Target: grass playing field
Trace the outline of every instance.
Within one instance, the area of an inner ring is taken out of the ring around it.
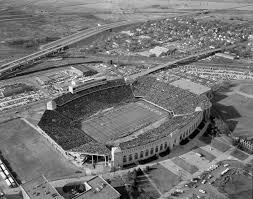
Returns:
[[[2,151],[3,155],[8,161],[13,171],[17,173],[18,176],[21,181],[26,181],[33,178],[39,176],[37,175],[43,174],[50,180],[61,177],[69,175],[74,175],[78,169],[66,160],[55,151],[44,138],[31,127],[21,120],[13,120],[6,123],[0,124],[0,150]]]
[[[133,132],[141,128],[158,120],[164,116],[164,114],[153,107],[151,108],[149,104],[143,101],[139,101],[139,102],[127,104],[122,106],[118,108],[113,109],[95,116],[88,120],[82,122],[82,130],[92,137],[96,140],[103,143],[120,137],[124,137]]]

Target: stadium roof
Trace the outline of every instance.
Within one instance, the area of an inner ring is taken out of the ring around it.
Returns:
[[[71,149],[68,151],[75,152],[80,152],[92,155],[102,155],[100,156],[106,155],[110,155],[110,151],[106,146],[95,141],[93,141],[88,143],[87,143],[77,147]]]
[[[102,178],[98,176],[97,176],[86,182],[90,187],[90,189],[83,193],[73,198],[74,199],[116,199],[120,198],[120,193],[117,191],[109,184]]]
[[[187,90],[195,94],[200,95],[205,93],[211,90],[210,88],[200,84],[196,83],[193,82],[187,79],[182,78],[182,79],[177,80],[171,83],[170,84],[174,86],[178,87],[182,89]]]
[[[57,191],[54,187],[50,185],[46,178],[43,175],[36,178],[21,185],[24,190],[29,197],[31,199],[64,199]]]

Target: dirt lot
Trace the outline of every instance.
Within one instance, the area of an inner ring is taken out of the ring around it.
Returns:
[[[71,164],[62,157],[49,145],[47,141],[38,134],[34,129],[27,125],[24,121],[20,120],[14,120],[9,122],[1,124],[0,127],[0,150],[2,151],[3,155],[8,161],[10,165],[14,172],[16,172],[18,176],[21,181],[26,181],[39,175],[43,174],[50,180],[61,177],[74,174],[78,169]]]

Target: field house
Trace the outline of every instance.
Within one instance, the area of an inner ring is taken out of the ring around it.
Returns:
[[[94,168],[99,165],[110,168],[121,168],[126,165],[140,161],[149,158],[167,150],[171,150],[183,140],[192,134],[202,121],[207,121],[209,117],[211,105],[208,96],[210,96],[210,88],[201,86],[198,89],[194,83],[181,81],[174,84],[164,82],[151,75],[139,78],[133,82],[127,82],[123,79],[119,78],[115,79],[108,79],[103,84],[87,87],[85,86],[74,93],[69,92],[57,98],[52,101],[48,102],[47,107],[37,126],[41,134],[66,158],[70,160],[75,164],[80,167],[90,166]],[[193,87],[197,89],[195,93]]]

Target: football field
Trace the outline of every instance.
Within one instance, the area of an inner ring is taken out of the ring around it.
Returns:
[[[143,101],[137,101],[139,102],[131,103],[127,104],[120,107],[109,110],[107,112],[101,113],[97,115],[86,121],[82,121],[82,130],[90,136],[96,140],[103,143],[124,137],[130,134],[134,131],[138,130],[164,117],[165,113],[153,106]]]

